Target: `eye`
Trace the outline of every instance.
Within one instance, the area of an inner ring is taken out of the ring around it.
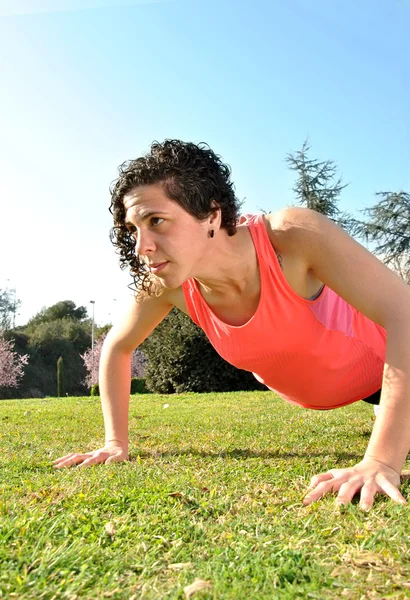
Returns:
[[[150,221],[151,221],[151,225],[155,226],[160,224],[164,219],[157,217],[152,217]]]
[[[126,227],[129,233],[132,234],[136,232],[136,227],[133,225],[127,225]]]

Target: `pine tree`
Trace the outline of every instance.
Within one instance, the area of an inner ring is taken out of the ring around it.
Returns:
[[[406,283],[410,284],[410,194],[403,191],[397,192],[376,192],[376,197],[380,198],[379,202],[372,207],[359,210],[371,218],[366,222],[351,218],[349,228],[352,235],[356,236],[376,245],[373,251],[388,266],[398,273]]]
[[[64,357],[60,356],[57,361],[57,395],[59,398],[63,396],[64,396],[64,373],[63,358]]]
[[[287,154],[286,161],[290,169],[296,172],[298,176],[293,189],[299,204],[316,211],[330,218],[339,225],[346,228],[351,217],[346,213],[342,213],[336,204],[339,202],[341,192],[348,184],[342,184],[342,178],[337,176],[337,167],[334,161],[330,160],[323,161],[307,158],[311,147],[305,139],[301,150]]]

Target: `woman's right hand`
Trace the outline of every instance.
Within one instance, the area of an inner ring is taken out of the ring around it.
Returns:
[[[109,464],[113,462],[119,462],[128,460],[129,457],[127,449],[120,444],[115,443],[111,443],[97,450],[85,453],[71,453],[57,459],[53,463],[53,467],[58,468],[69,467],[75,465],[83,467],[101,463]]]

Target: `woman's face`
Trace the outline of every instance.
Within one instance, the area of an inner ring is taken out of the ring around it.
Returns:
[[[135,237],[136,241],[136,252],[141,260],[151,268],[152,273],[158,277],[166,288],[175,289],[188,279],[200,273],[209,261],[209,253],[212,248],[208,234],[213,216],[203,221],[199,221],[187,212],[176,202],[168,198],[161,184],[153,184],[136,187],[123,198],[124,206],[126,211],[125,224]]]

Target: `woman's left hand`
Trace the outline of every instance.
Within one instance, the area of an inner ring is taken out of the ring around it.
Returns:
[[[398,503],[403,504],[408,503],[398,489],[400,482],[400,475],[390,467],[374,459],[366,458],[352,468],[340,469],[332,469],[324,473],[314,476],[311,480],[309,491],[302,502],[307,506],[330,492],[338,492],[336,503],[344,505],[348,504],[360,490],[360,509],[369,510],[372,506],[376,493],[384,493]]]

